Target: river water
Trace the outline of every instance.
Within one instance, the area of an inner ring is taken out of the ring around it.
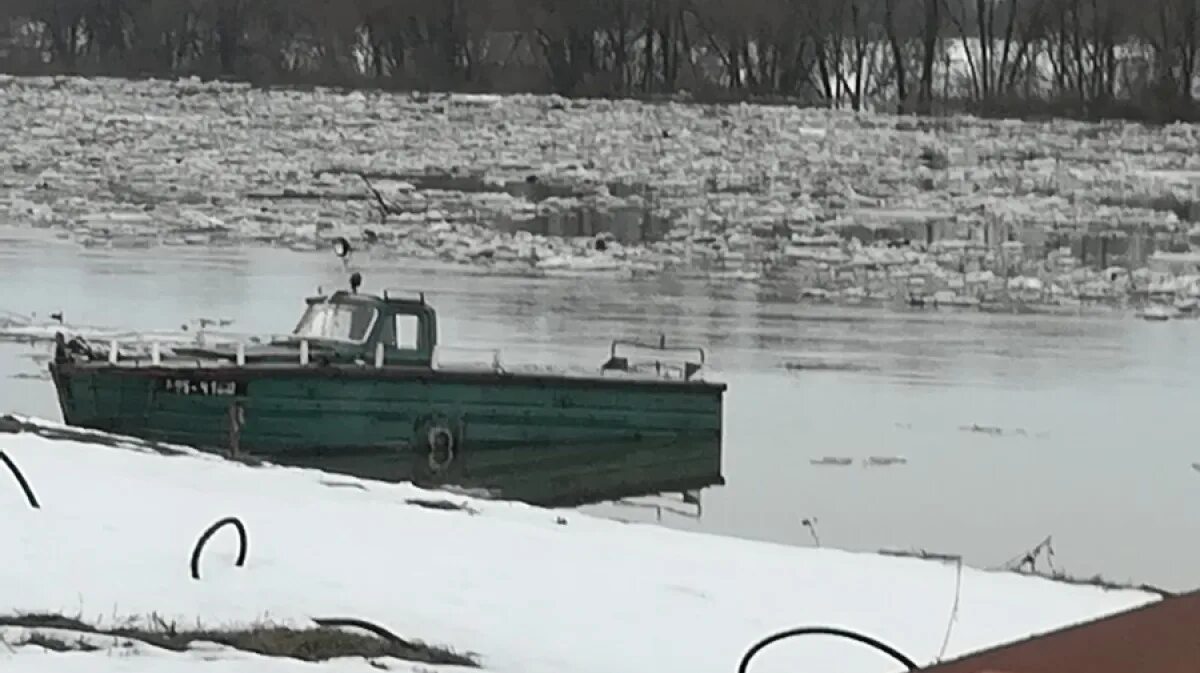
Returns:
[[[662,525],[792,544],[821,545],[854,550],[913,549],[960,554],[973,566],[996,567],[1051,535],[1055,566],[1075,575],[1154,583],[1172,590],[1200,585],[1200,472],[1195,420],[1200,391],[1200,322],[1147,323],[1130,317],[1055,317],[828,307],[797,301],[795,290],[732,282],[485,276],[389,258],[356,258],[367,291],[385,287],[424,290],[439,311],[443,343],[501,348],[508,359],[599,366],[613,337],[657,335],[708,345],[714,377],[728,382],[723,487],[705,490],[700,518],[665,512]],[[232,319],[239,332],[285,332],[294,325],[306,293],[343,286],[348,272],[332,254],[248,249],[89,250],[39,231],[0,229],[0,309],[43,317],[60,310],[71,324],[166,330],[200,317]],[[29,357],[49,347],[0,343],[0,410],[60,420],[51,382],[34,378],[42,367]],[[597,504],[586,510],[637,520],[658,520],[651,511]],[[904,458],[907,463],[882,467],[862,464],[870,456]],[[825,456],[855,458],[849,467],[813,465]]]

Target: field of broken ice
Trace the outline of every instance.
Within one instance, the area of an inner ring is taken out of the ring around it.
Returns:
[[[1004,572],[983,572],[943,562],[777,545],[610,521],[578,513],[463,497],[291,468],[249,466],[181,448],[155,447],[86,431],[63,437],[61,425],[10,417],[0,419],[0,447],[25,478],[38,507],[31,507],[17,482],[0,465],[0,539],[0,617],[58,613],[95,628],[157,628],[168,623],[222,629],[262,623],[301,627],[321,618],[363,619],[398,636],[468,654],[485,671],[524,673],[604,673],[641,670],[695,673],[730,672],[750,645],[773,632],[798,625],[836,626],[866,633],[899,649],[921,665],[1154,601],[1153,593],[1070,585]],[[259,656],[204,642],[172,652],[129,636],[113,638],[59,628],[1,626],[0,665],[7,671],[29,671],[269,670],[273,671],[368,670],[428,671],[456,669],[380,657],[350,657],[319,664]],[[895,663],[853,643],[821,638],[774,645],[754,662],[755,672],[829,670],[869,673],[895,670]],[[232,529],[220,531],[205,547],[193,578],[187,562],[198,537],[210,524],[230,515],[241,520],[249,536],[244,565],[237,565],[238,540]]]
[[[1200,194],[1200,131],[1188,124],[1151,128],[1132,124],[1028,123],[957,118],[932,120],[768,106],[701,106],[523,96],[508,97],[253,89],[237,84],[64,78],[0,78],[0,133],[7,141],[0,167],[0,222],[56,227],[83,246],[119,246],[267,244],[321,249],[337,234],[384,254],[434,258],[473,267],[547,273],[653,273],[665,270],[702,270],[749,281],[796,266],[855,264],[939,270],[956,249],[902,250],[864,246],[811,247],[817,223],[956,220],[962,226],[1004,221],[1018,227],[1076,228],[1094,222],[1144,223],[1153,230],[1187,231]],[[595,250],[594,235],[608,232],[614,239],[602,253]]]

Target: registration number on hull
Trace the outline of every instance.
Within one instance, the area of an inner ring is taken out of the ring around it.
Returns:
[[[162,380],[161,390],[168,393],[183,395],[210,396],[236,396],[244,393],[245,384],[229,381],[195,380],[183,378],[167,378]]]

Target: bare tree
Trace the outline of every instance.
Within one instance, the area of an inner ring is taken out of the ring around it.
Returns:
[[[985,112],[997,98],[1010,96],[1013,89],[1020,83],[1026,84],[1028,89],[1039,75],[1036,68],[1037,47],[1044,39],[1044,28],[1048,22],[1047,13],[1052,3],[1077,3],[1085,0],[946,0],[948,19],[961,41],[972,99],[979,102]]]
[[[1149,0],[1143,7],[1137,25],[1139,34],[1144,35],[1153,54],[1156,67],[1149,73],[1157,90],[1190,105],[1194,99],[1193,91],[1197,76],[1197,66],[1200,61],[1200,3],[1195,0]]]
[[[1116,113],[1159,119],[1197,116],[1194,89],[1200,65],[1200,0],[824,0],[6,0],[0,4],[0,18],[11,19],[49,62],[46,72],[223,76],[261,82],[316,81],[349,85],[554,91],[569,95],[657,95],[687,88],[700,97],[780,97],[857,109],[892,105],[900,112],[933,113],[938,102],[965,104],[986,114],[1018,113],[1054,104],[1056,112],[1091,116]]]

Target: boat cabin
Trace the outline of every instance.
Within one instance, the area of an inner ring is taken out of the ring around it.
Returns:
[[[306,309],[293,331],[283,341],[293,344],[306,341],[322,351],[332,351],[343,356],[375,363],[381,355],[383,365],[431,366],[437,342],[437,312],[426,302],[423,293],[418,298],[393,296],[385,290],[381,296],[337,290],[333,295],[309,297],[306,301]]]
[[[303,314],[290,334],[277,336],[264,343],[254,338],[251,342],[205,344],[201,341],[170,345],[165,353],[156,341],[148,354],[125,350],[114,340],[105,349],[77,336],[68,343],[62,333],[56,335],[55,362],[74,360],[121,366],[215,367],[296,364],[303,366],[349,365],[449,370],[459,372],[484,370],[505,375],[512,374],[501,364],[498,350],[486,349],[491,362],[460,361],[443,367],[439,353],[437,314],[421,292],[415,296],[383,290],[380,295],[358,293],[361,277],[357,272],[351,276],[350,289],[307,297]],[[611,344],[609,359],[600,366],[600,374],[611,373],[663,379],[692,380],[705,364],[705,351],[700,348],[678,345],[668,346],[664,335],[655,344],[616,338]]]

